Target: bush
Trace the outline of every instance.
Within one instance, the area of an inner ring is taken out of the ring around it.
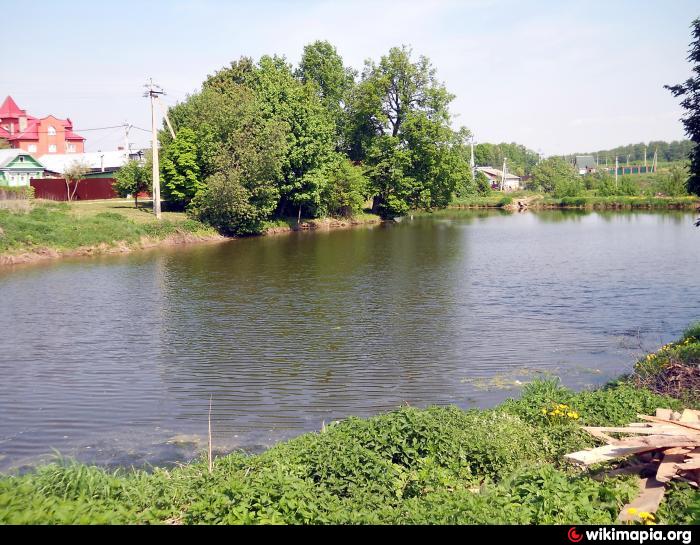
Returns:
[[[264,223],[273,211],[275,206],[277,194],[276,190],[271,186],[264,184],[253,186],[251,190],[241,184],[240,177],[236,171],[230,171],[225,174],[215,174],[207,179],[206,188],[197,194],[188,208],[188,213],[193,217],[212,226],[224,234],[233,235],[244,235],[260,233],[264,227]]]
[[[339,159],[337,163],[328,170],[328,179],[321,196],[322,205],[328,215],[339,217],[352,217],[362,211],[368,190],[369,182],[362,172],[361,168],[353,165],[348,159]]]

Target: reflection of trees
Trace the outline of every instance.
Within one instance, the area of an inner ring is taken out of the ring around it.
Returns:
[[[399,404],[404,399],[422,399],[425,393],[448,389],[450,381],[436,369],[445,345],[453,341],[455,333],[453,305],[461,298],[455,291],[465,283],[458,266],[465,246],[459,230],[450,225],[407,223],[327,233],[305,233],[245,240],[184,253],[166,263],[164,305],[163,352],[160,363],[164,381],[192,417],[205,416],[209,392],[214,393],[217,425],[267,427],[274,425],[298,427],[349,414],[364,414]]]

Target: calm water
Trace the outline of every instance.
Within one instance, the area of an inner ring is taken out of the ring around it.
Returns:
[[[161,463],[184,459],[196,452],[195,436],[206,436],[209,397],[213,398],[214,443],[219,449],[257,449],[347,415],[369,415],[401,405],[456,404],[462,407],[489,406],[517,393],[519,385],[543,373],[560,376],[565,384],[578,388],[600,383],[627,370],[642,351],[675,338],[690,321],[700,318],[700,231],[692,226],[693,215],[678,213],[581,214],[555,211],[534,214],[462,213],[407,220],[399,224],[326,233],[302,233],[101,258],[59,261],[50,265],[20,267],[0,273],[0,471],[34,463],[53,448],[80,459],[109,464]]]

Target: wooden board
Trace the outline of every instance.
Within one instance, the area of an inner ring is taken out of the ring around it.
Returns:
[[[611,445],[607,445],[597,448],[566,454],[565,457],[574,462],[585,465],[589,465],[608,461],[638,453],[656,450],[658,447],[647,445],[633,445],[629,446]]]
[[[657,471],[656,478],[657,481],[663,483],[669,482],[678,472],[678,465],[684,461],[686,451],[683,449],[674,449],[672,450],[683,451],[669,454],[668,452],[664,453],[662,460]]]
[[[680,422],[700,423],[700,411],[688,409],[685,409],[681,415]]]
[[[637,415],[638,418],[649,421],[673,425],[689,429],[700,432],[700,425],[698,425],[686,422],[676,421],[664,419],[653,417],[646,415]]]
[[[619,521],[624,522],[639,520],[637,516],[629,514],[629,509],[633,508],[640,512],[656,513],[665,493],[665,484],[658,481],[654,478],[646,478],[639,481],[640,494],[635,500],[624,506],[618,518]]]

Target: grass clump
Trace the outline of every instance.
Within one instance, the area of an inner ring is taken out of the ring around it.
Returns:
[[[203,234],[214,234],[213,230],[196,221],[183,219],[158,221],[151,217],[148,221],[137,222],[114,209],[104,208],[95,208],[89,215],[81,208],[76,208],[66,203],[48,203],[35,203],[28,211],[17,211],[0,209],[0,253],[7,253],[36,250],[46,248],[60,250],[68,250],[101,245],[115,245],[119,243],[136,243],[143,237],[162,239],[178,233]],[[138,213],[145,215],[144,211]]]

